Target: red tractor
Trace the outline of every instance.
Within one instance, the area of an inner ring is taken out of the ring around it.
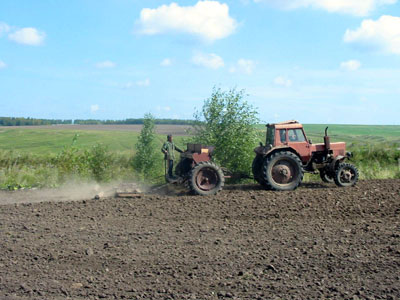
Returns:
[[[253,175],[255,180],[267,189],[278,190],[294,190],[299,186],[303,178],[304,172],[314,173],[319,172],[321,179],[325,182],[331,183],[333,182],[342,187],[353,186],[357,183],[359,175],[357,168],[353,165],[343,161],[352,157],[351,152],[346,152],[346,144],[343,142],[331,143],[327,132],[328,126],[325,130],[324,143],[314,144],[307,138],[302,125],[296,121],[288,121],[280,123],[267,125],[266,145],[261,145],[254,149],[256,156],[253,161],[252,168]]]

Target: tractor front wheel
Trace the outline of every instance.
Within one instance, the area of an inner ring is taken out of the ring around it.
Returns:
[[[223,173],[220,167],[215,164],[211,162],[201,162],[192,169],[190,174],[189,181],[189,185],[192,192],[199,195],[213,195],[217,193],[221,190],[224,185],[225,178]]]
[[[359,174],[358,170],[354,165],[346,163],[339,163],[336,169],[334,180],[337,186],[344,187],[354,186],[357,182],[358,180]]]
[[[297,188],[300,184],[303,178],[302,164],[298,156],[292,152],[286,151],[281,151],[272,154],[264,160],[263,171],[263,179],[265,180],[267,188],[274,190],[278,190],[282,191],[293,190]]]

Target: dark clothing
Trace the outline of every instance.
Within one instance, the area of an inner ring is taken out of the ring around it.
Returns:
[[[175,150],[181,153],[183,152],[182,150],[177,147],[176,147],[174,143],[169,141],[166,141],[163,145],[161,149],[161,150],[165,155],[165,159],[167,162],[168,173],[168,177],[172,178],[173,176],[173,168],[175,156]]]
[[[172,160],[167,160],[168,175],[171,179],[173,176],[173,169],[174,161]]]
[[[175,150],[181,153],[183,152],[182,150],[175,146],[176,145],[172,142],[166,141],[163,145],[161,149],[162,152],[166,155],[165,159],[172,160],[176,159],[175,158],[175,154],[174,152]]]

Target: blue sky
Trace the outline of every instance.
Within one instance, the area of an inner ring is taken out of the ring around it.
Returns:
[[[393,0],[245,0],[238,1],[80,0],[61,1],[53,0],[0,0],[0,116],[75,119],[79,118],[112,119],[138,118],[149,112],[157,117],[191,119],[196,108],[200,109],[204,101],[211,93],[213,87],[245,89],[248,95],[245,99],[256,107],[263,123],[295,119],[305,123],[379,124],[400,124],[400,2]]]

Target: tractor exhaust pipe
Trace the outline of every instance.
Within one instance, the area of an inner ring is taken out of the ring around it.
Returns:
[[[328,151],[330,150],[330,137],[328,135],[327,130],[328,132],[328,127],[325,128],[325,133],[324,140],[325,150]]]

